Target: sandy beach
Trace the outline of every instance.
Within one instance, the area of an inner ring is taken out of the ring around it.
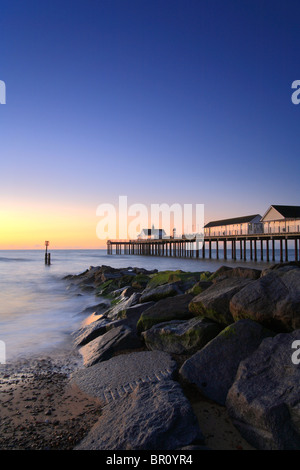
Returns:
[[[71,450],[82,438],[97,420],[101,411],[101,405],[96,399],[89,397],[77,388],[69,384],[69,375],[76,365],[76,357],[66,356],[58,359],[48,358],[41,358],[12,364],[0,365],[0,450]]]
[[[0,366],[0,450],[72,450],[89,431],[101,416],[102,403],[97,399],[86,394],[69,381],[70,374],[81,365],[80,357],[75,354],[67,353],[56,358],[44,357]],[[184,391],[190,402],[201,427],[208,448],[212,450],[249,450],[253,449],[240,435],[229,419],[225,408],[212,402],[190,388]]]

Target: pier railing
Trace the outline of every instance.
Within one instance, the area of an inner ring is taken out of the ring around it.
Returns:
[[[279,244],[279,262],[289,261],[289,244],[293,243],[294,260],[299,261],[300,245],[300,232],[281,232],[277,233],[268,233],[240,235],[231,235],[205,236],[200,242],[196,237],[187,239],[180,238],[145,239],[123,240],[107,240],[107,254],[122,254],[152,256],[158,256],[190,258],[212,258],[212,251],[215,250],[216,259],[220,259],[221,251],[223,254],[223,259],[227,260],[231,253],[231,259],[236,260],[238,255],[240,259],[245,261],[249,259],[257,262],[258,258],[262,261],[275,261],[275,252],[276,248],[275,243]]]

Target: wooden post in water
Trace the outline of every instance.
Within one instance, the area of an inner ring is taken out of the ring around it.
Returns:
[[[45,263],[46,265],[50,265],[50,252],[49,255],[47,251],[48,249],[49,243],[50,243],[49,241],[45,241]]]

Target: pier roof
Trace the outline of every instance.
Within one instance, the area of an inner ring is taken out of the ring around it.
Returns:
[[[283,217],[288,218],[300,218],[300,206],[279,205],[278,205],[274,205],[270,206],[272,207],[280,213]]]
[[[232,225],[237,224],[248,223],[252,222],[256,217],[262,218],[260,214],[253,214],[255,215],[250,215],[239,217],[214,221],[212,221],[205,225],[204,228],[214,227],[217,226]]]

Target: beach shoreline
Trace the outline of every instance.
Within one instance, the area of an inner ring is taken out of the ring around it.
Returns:
[[[58,356],[41,356],[34,358],[0,365],[0,450],[72,450],[77,443],[82,439],[99,417],[101,410],[101,403],[96,399],[87,395],[75,386],[70,384],[70,374],[80,366],[80,358],[75,351],[71,353],[66,351]]]
[[[284,309],[281,323],[269,315],[266,320],[274,327],[274,332],[264,327],[264,319],[234,318],[234,301],[243,292],[252,292],[259,286],[272,286],[276,279],[287,284],[281,293],[283,299],[299,285],[300,263],[292,263],[271,266],[263,271],[255,269],[220,267],[216,272],[148,271],[143,268],[112,268],[106,265],[93,267],[74,275],[69,275],[63,278],[73,289],[94,291],[95,304],[84,310],[80,328],[72,332],[67,340],[65,349],[53,350],[52,355],[42,354],[0,366],[0,450],[92,450],[156,449],[156,430],[163,428],[165,443],[161,444],[163,449],[179,450],[187,445],[196,450],[255,450],[274,446],[273,442],[261,442],[245,435],[234,420],[235,409],[234,386],[238,380],[238,367],[257,353],[262,345],[267,348],[273,343],[279,349],[278,360],[282,360],[282,350],[288,366],[290,358],[287,346],[297,335],[298,320],[296,316],[287,317]],[[160,406],[167,407],[176,418],[176,424],[170,422],[164,430]],[[261,295],[262,313],[270,302],[277,302],[277,297]],[[183,431],[181,438],[173,441],[174,428],[182,421]],[[151,417],[148,437],[144,421],[144,413]],[[258,363],[254,360],[251,373],[257,374]],[[298,446],[292,435],[287,446]],[[297,382],[297,369],[292,367],[293,379]],[[178,327],[184,329],[184,335],[176,336]],[[205,338],[201,336],[207,327],[211,328]],[[156,337],[157,344],[152,343],[154,333],[163,335]],[[263,351],[260,361],[269,358]],[[200,372],[198,368],[199,361],[204,361]],[[173,402],[172,396],[181,398]],[[213,304],[216,313],[208,306]],[[149,441],[144,441],[144,431]],[[167,342],[162,344],[164,334]]]

